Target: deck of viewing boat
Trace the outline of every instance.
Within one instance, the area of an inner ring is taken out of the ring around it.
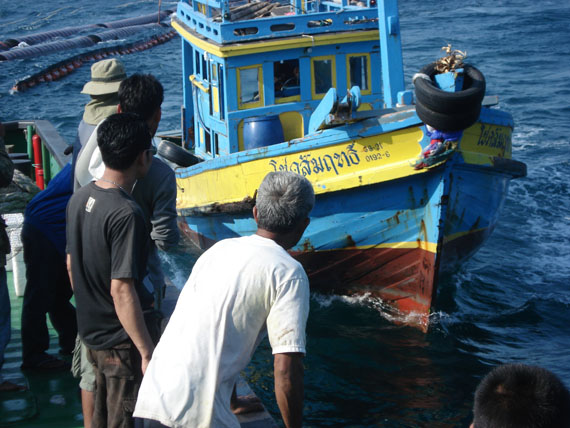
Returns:
[[[5,354],[6,359],[2,372],[5,379],[28,387],[28,391],[5,393],[0,394],[0,426],[46,428],[83,428],[83,421],[78,380],[73,378],[69,371],[65,371],[42,373],[20,370],[21,358],[21,340],[20,329],[23,298],[16,295],[13,283],[13,272],[7,271],[11,305],[12,337]],[[272,428],[277,426],[269,414],[265,411],[238,416],[242,428]],[[163,302],[164,311],[169,314],[173,311],[179,292],[175,286],[171,285],[167,287],[166,297]],[[57,334],[49,322],[50,332],[50,346],[49,353],[60,358],[71,359],[58,355]],[[243,378],[238,382],[237,395],[248,395],[253,393]]]

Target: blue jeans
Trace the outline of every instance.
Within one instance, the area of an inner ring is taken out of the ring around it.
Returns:
[[[0,369],[2,368],[4,361],[4,352],[10,340],[11,334],[11,315],[10,300],[7,282],[7,274],[4,266],[0,266],[0,271]]]

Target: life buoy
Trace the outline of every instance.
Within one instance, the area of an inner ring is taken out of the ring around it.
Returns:
[[[162,140],[158,146],[158,154],[165,159],[178,165],[182,167],[188,167],[198,163],[203,160],[178,145],[172,142],[166,140]]]

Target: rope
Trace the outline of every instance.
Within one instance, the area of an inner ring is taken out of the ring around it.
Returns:
[[[427,80],[431,80],[431,79],[427,74],[423,73],[415,73],[412,78],[412,83],[414,84],[416,79],[420,78],[423,79]]]

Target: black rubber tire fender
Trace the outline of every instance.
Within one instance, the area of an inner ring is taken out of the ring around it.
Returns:
[[[437,112],[431,110],[425,106],[418,100],[416,100],[416,112],[420,119],[426,124],[440,131],[459,131],[467,128],[476,123],[479,117],[481,109],[481,104],[476,105],[469,110],[463,110],[453,114]]]
[[[455,114],[460,111],[466,111],[474,109],[476,105],[480,105],[485,95],[486,83],[483,74],[476,68],[468,64],[464,64],[464,78],[463,89],[458,92],[449,92],[441,90],[435,83],[434,78],[436,73],[435,68],[435,63],[431,63],[422,68],[419,73],[429,76],[430,80],[423,78],[417,78],[414,82],[416,99],[431,111],[435,112]]]
[[[166,140],[162,140],[158,146],[158,154],[165,159],[178,165],[182,167],[188,167],[198,163],[203,160],[178,145],[172,142]]]

